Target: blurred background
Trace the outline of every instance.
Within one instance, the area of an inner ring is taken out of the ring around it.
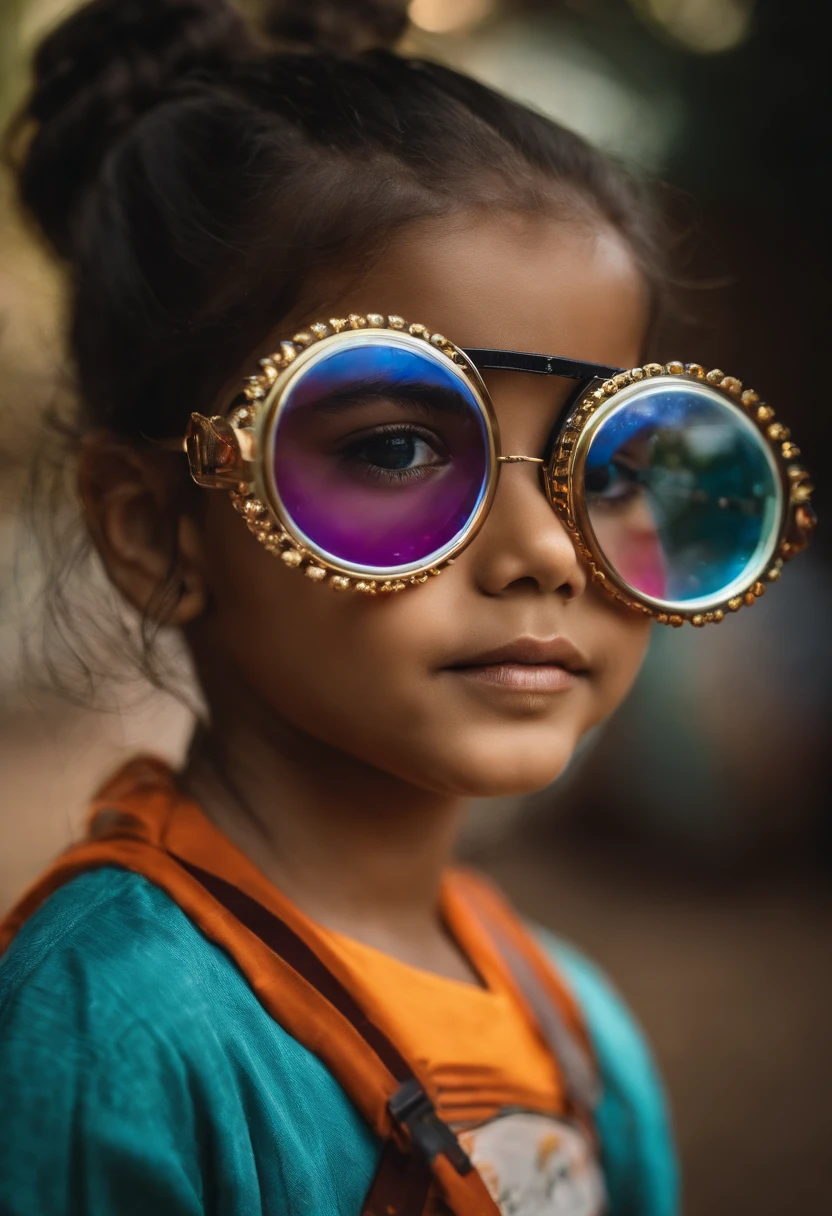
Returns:
[[[826,4],[803,0],[411,0],[408,48],[449,61],[577,129],[638,169],[667,183],[663,201],[675,231],[676,306],[660,338],[660,357],[696,359],[752,383],[790,422],[819,486],[820,530],[814,547],[754,609],[703,631],[657,629],[648,663],[627,705],[587,745],[558,786],[522,803],[474,807],[464,853],[504,885],[522,909],[587,949],[611,974],[648,1030],[669,1086],[682,1153],[688,1216],[816,1215],[830,1211],[828,1094],[832,1091],[830,928],[832,636],[827,622],[832,576],[824,512],[830,475],[828,373],[830,263],[828,163],[830,106]],[[104,710],[70,704],[42,690],[45,672],[23,661],[21,639],[36,638],[42,572],[21,520],[31,456],[47,439],[43,411],[66,394],[60,281],[15,217],[8,180],[0,181],[0,910],[79,829],[85,801],[96,782],[124,756],[144,746],[177,758],[188,736],[190,715],[172,699],[144,691],[110,658],[121,696]],[[25,83],[27,58],[40,32],[70,6],[64,0],[3,0],[0,4],[0,121],[7,119]],[[102,600],[95,594],[74,600],[75,626],[94,631]],[[71,545],[76,516],[71,498],[56,509]]]

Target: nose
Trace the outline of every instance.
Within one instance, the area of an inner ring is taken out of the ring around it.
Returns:
[[[576,598],[587,586],[587,573],[570,536],[548,501],[543,484],[542,462],[537,460],[510,458],[501,463],[498,487],[490,512],[472,547],[477,579],[481,590],[490,595],[533,593],[556,593],[568,601]]]

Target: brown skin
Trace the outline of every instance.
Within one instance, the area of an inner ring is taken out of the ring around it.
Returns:
[[[561,774],[581,736],[618,706],[636,675],[650,634],[648,620],[619,607],[593,584],[541,489],[536,465],[504,465],[494,504],[480,532],[451,569],[417,589],[386,598],[331,593],[278,562],[248,533],[225,494],[207,492],[199,524],[185,516],[179,524],[184,590],[175,618],[186,632],[210,711],[210,726],[194,747],[182,780],[222,830],[309,916],[419,966],[464,980],[475,977],[437,917],[437,892],[466,798],[517,794],[539,789]],[[336,278],[310,286],[310,297],[328,299],[324,316],[368,312],[397,313],[444,333],[461,346],[503,346],[625,366],[639,363],[646,318],[646,292],[632,255],[618,234],[602,225],[503,215],[429,222],[400,232],[379,264],[350,288]],[[134,604],[144,607],[167,564],[158,539],[171,473],[161,462],[125,454],[107,461],[108,478],[89,475],[101,448],[92,443],[82,480],[91,528],[113,581]],[[577,646],[584,670],[565,692],[518,692],[466,677],[453,667],[523,637],[548,640],[560,636]],[[571,385],[563,380],[494,372],[487,379],[501,429],[503,452],[539,455]],[[318,318],[301,308],[274,331],[275,340]]]

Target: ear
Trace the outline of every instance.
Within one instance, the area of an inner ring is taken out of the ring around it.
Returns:
[[[83,440],[79,465],[79,491],[90,535],[112,583],[141,614],[153,617],[162,625],[186,625],[204,612],[207,598],[201,535],[196,523],[183,509],[183,457],[136,449],[106,432],[95,432]],[[159,594],[170,585],[170,595]]]

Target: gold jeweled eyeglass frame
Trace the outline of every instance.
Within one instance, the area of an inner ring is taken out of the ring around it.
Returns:
[[[354,314],[309,325],[260,361],[260,371],[249,378],[225,415],[192,414],[184,442],[194,482],[204,487],[228,490],[234,505],[258,541],[285,564],[338,591],[353,590],[366,595],[397,593],[439,575],[475,537],[489,511],[503,464],[532,463],[539,466],[546,495],[590,571],[592,579],[619,602],[664,624],[703,626],[755,602],[780,575],[785,562],[808,545],[816,522],[810,503],[813,487],[789,431],[756,393],[720,370],[674,361],[625,370],[558,357],[497,349],[461,348],[442,335],[394,315]],[[461,535],[435,562],[415,563],[380,575],[335,561],[298,530],[282,502],[271,461],[267,457],[288,390],[305,368],[331,348],[364,341],[373,334],[419,350],[428,344],[466,386],[486,420],[489,449],[488,476],[484,494]],[[754,574],[728,597],[677,610],[634,589],[612,568],[595,536],[579,487],[593,435],[610,411],[645,382],[663,377],[704,385],[746,417],[760,435],[781,489],[781,522]],[[577,382],[543,455],[501,454],[498,420],[481,372],[507,370],[566,377]]]

